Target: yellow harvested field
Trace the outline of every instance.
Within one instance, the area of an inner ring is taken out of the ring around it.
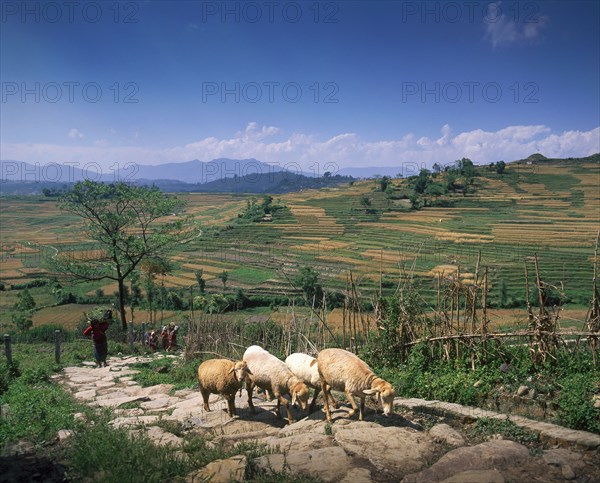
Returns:
[[[445,210],[439,210],[427,209],[419,212],[395,212],[385,213],[381,218],[381,222],[414,222],[427,224],[430,223],[442,223],[459,218],[459,216],[455,213],[452,214]]]
[[[17,279],[26,276],[25,274],[18,270],[4,270],[2,266],[2,270],[0,272],[2,279],[8,279],[6,278]]]
[[[446,241],[450,241],[458,244],[467,243],[492,243],[494,240],[494,236],[490,235],[478,234],[474,234],[455,232],[448,232],[446,233],[441,233],[436,235],[436,239]]]
[[[0,261],[0,265],[3,271],[4,270],[13,270],[18,269],[23,267],[22,261],[17,258],[13,258],[15,259],[3,259]]]
[[[169,275],[164,277],[164,285],[167,287],[188,287],[195,282],[195,278],[186,278],[185,275]],[[163,282],[162,276],[159,283]]]
[[[34,327],[47,324],[54,324],[63,326],[72,329],[76,328],[80,321],[85,317],[85,313],[96,307],[93,305],[68,304],[57,307],[50,307],[44,308],[34,313],[32,319]]]
[[[599,227],[597,224],[585,222],[565,222],[567,221],[548,224],[527,225],[516,223],[514,224],[510,223],[494,224],[492,227],[492,232],[497,242],[506,243],[519,243],[524,241],[543,244],[551,244],[557,246],[588,246],[597,234]]]
[[[398,224],[374,222],[375,223],[360,222],[357,226],[365,227],[378,228],[387,230],[412,233],[435,236],[441,233],[448,232],[446,228],[435,226],[427,226],[412,224]]]
[[[315,252],[336,250],[345,248],[350,245],[349,243],[341,242],[327,240],[323,240],[318,243],[309,243],[301,245],[296,245],[290,246],[290,250],[311,251]]]
[[[365,256],[370,258],[376,262],[381,261],[385,264],[386,263],[398,263],[409,260],[413,260],[415,258],[405,254],[399,252],[387,250],[382,250],[370,249],[363,252]],[[373,266],[371,261],[369,264]],[[373,267],[379,267],[377,265]]]
[[[316,242],[329,240],[329,238],[327,237],[306,236],[305,236],[282,236],[281,239],[297,240],[316,241]]]
[[[426,274],[433,277],[438,277],[440,274],[442,277],[446,277],[455,273],[458,271],[458,266],[449,264],[444,264],[434,267]]]

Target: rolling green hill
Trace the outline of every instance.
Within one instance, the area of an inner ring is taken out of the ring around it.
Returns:
[[[195,283],[195,270],[203,269],[209,291],[222,292],[222,283],[216,276],[224,270],[230,274],[226,292],[233,293],[240,287],[246,295],[265,296],[298,294],[290,283],[299,268],[306,265],[314,267],[320,274],[325,290],[342,291],[349,271],[358,282],[362,296],[367,299],[379,289],[380,275],[384,292],[390,294],[410,272],[425,300],[431,303],[435,300],[438,273],[445,277],[458,273],[464,283],[472,283],[477,259],[481,253],[481,273],[488,267],[491,303],[507,307],[521,303],[525,297],[524,264],[534,253],[538,255],[544,280],[563,292],[567,301],[581,308],[590,301],[593,249],[600,226],[600,160],[597,156],[584,159],[554,160],[537,159],[508,164],[502,175],[491,167],[479,167],[468,190],[459,189],[439,196],[422,196],[422,209],[411,209],[407,193],[411,192],[411,180],[394,179],[390,188],[383,193],[379,180],[365,180],[329,188],[274,195],[273,204],[280,207],[269,216],[249,218],[244,216],[249,204],[261,199],[249,194],[180,194],[188,203],[187,210],[203,224],[203,235],[174,255],[175,269],[162,280],[167,288],[186,290]],[[32,197],[7,197],[2,200],[0,215],[3,230],[0,278],[7,288],[43,275],[39,255],[31,242],[75,251],[85,249],[87,244],[78,240],[78,221],[60,212],[52,199]],[[109,295],[115,290],[109,285],[87,283],[68,288],[77,296],[91,296],[98,289]],[[53,303],[47,286],[30,289],[39,306]],[[9,290],[2,298],[3,313],[13,305],[16,291]],[[432,180],[444,184],[446,174],[440,173]]]

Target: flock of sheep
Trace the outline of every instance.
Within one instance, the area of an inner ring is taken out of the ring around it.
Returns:
[[[229,417],[236,415],[235,395],[245,381],[248,397],[248,405],[255,412],[252,397],[253,390],[256,386],[273,395],[277,403],[276,410],[277,416],[281,418],[280,403],[286,408],[289,425],[294,421],[289,407],[290,401],[283,396],[290,395],[291,404],[297,404],[305,411],[313,411],[319,391],[323,391],[324,408],[327,420],[331,421],[329,401],[336,407],[336,403],[331,393],[331,389],[344,392],[352,407],[348,417],[353,416],[359,409],[359,420],[363,420],[365,400],[366,396],[374,396],[380,401],[385,416],[392,414],[395,393],[391,384],[376,376],[366,363],[355,355],[345,350],[332,348],[321,351],[316,358],[300,353],[289,355],[284,362],[259,346],[253,345],[246,350],[242,361],[232,361],[225,359],[214,359],[203,362],[198,369],[199,386],[204,402],[204,410],[210,411],[208,403],[210,394],[220,394],[227,400]],[[310,393],[309,387],[314,389],[313,401],[308,405]],[[360,398],[360,408],[356,403],[354,397]]]

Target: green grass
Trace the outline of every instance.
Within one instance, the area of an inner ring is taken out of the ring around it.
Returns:
[[[73,478],[80,481],[109,482],[121,481],[134,482],[162,482],[186,475],[193,467],[187,459],[175,454],[172,449],[157,447],[146,437],[142,435],[132,439],[126,429],[117,429],[109,425],[107,419],[98,419],[95,424],[76,434],[65,455]]]
[[[146,387],[159,384],[174,384],[174,390],[197,387],[197,371],[200,361],[193,360],[184,362],[179,359],[164,358],[145,363],[138,363],[130,365],[134,369],[140,371],[138,374],[133,375],[133,380],[139,383],[142,387]]]
[[[539,435],[520,427],[508,419],[500,419],[480,418],[468,432],[471,437],[478,439],[485,439],[493,435],[500,434],[505,438],[525,445],[530,445],[539,442]]]
[[[253,284],[257,285],[262,283],[274,277],[275,275],[274,271],[262,270],[255,268],[248,268],[242,267],[234,269],[230,273],[230,280],[233,282],[238,282],[246,284]]]

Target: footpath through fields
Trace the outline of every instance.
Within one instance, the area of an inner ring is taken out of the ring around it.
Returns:
[[[255,395],[256,415],[249,411],[246,395],[235,397],[239,416],[231,420],[227,415],[225,401],[215,395],[211,396],[211,412],[204,411],[199,390],[187,389],[174,391],[172,385],[164,384],[142,388],[133,378],[137,371],[129,367],[134,363],[148,362],[157,357],[178,357],[173,355],[111,358],[107,368],[91,368],[91,363],[65,368],[64,373],[55,377],[79,400],[96,408],[111,408],[114,427],[127,427],[134,434],[144,431],[156,444],[173,446],[175,452],[184,439],[163,429],[160,420],[180,423],[183,431],[207,432],[214,437],[212,444],[234,445],[242,441],[255,441],[274,447],[274,453],[259,458],[253,463],[266,471],[286,471],[293,475],[311,474],[330,482],[479,482],[537,481],[552,482],[572,481],[585,482],[600,481],[600,436],[518,417],[511,418],[514,423],[539,434],[544,446],[533,451],[521,444],[495,435],[482,442],[473,440],[466,429],[477,417],[507,418],[502,414],[436,401],[396,398],[396,409],[401,411],[388,418],[368,409],[364,423],[347,419],[348,407],[343,406],[332,413],[333,423],[327,425],[321,409],[305,418],[295,409],[298,422],[290,425],[275,416],[273,404]],[[213,482],[243,481],[247,460],[243,455],[214,462],[188,476],[188,482],[213,475]]]

